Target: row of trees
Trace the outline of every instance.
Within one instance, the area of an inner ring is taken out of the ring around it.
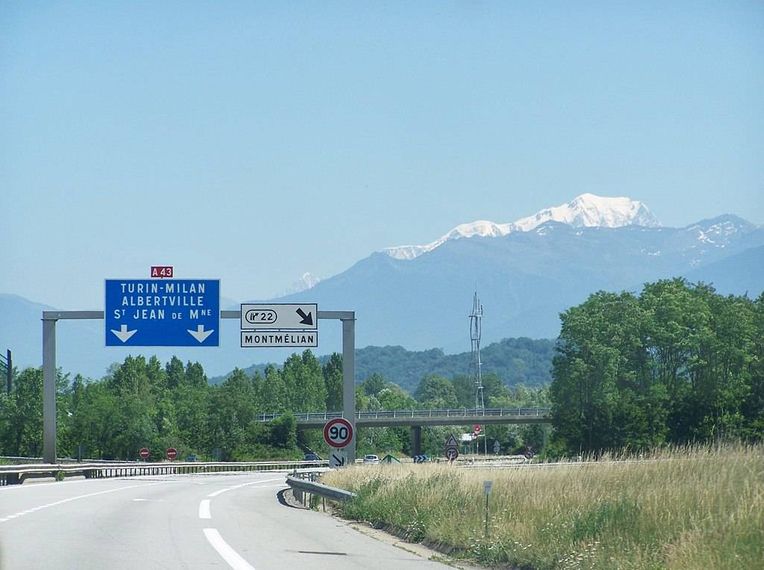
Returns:
[[[168,446],[179,449],[182,456],[193,454],[206,458],[225,460],[257,458],[300,457],[301,449],[322,449],[321,435],[317,430],[298,433],[292,413],[342,410],[342,357],[335,353],[323,364],[309,351],[289,356],[281,368],[271,365],[251,375],[237,369],[219,385],[210,385],[201,365],[173,359],[164,366],[157,358],[128,357],[120,364],[113,366],[106,378],[96,381],[58,376],[58,449],[61,456],[115,459],[135,459],[141,447],[149,447],[157,459]],[[423,378],[413,396],[378,374],[373,374],[356,389],[356,408],[362,410],[474,407],[474,385],[466,375],[448,379],[434,374]],[[39,456],[42,450],[42,370],[28,368],[16,376],[12,393],[0,395],[0,455]],[[534,405],[546,402],[546,390],[508,389],[495,374],[484,378],[486,404],[491,406]],[[358,443],[360,452],[409,452],[410,442],[408,428],[376,428],[360,430]],[[538,446],[542,438],[541,432],[496,427],[490,429],[504,449],[518,447],[528,438]],[[423,440],[431,453],[440,453],[444,441],[442,429],[425,430]],[[281,413],[280,419],[267,423],[257,421],[259,413]]]
[[[706,442],[720,438],[761,438],[764,433],[764,294],[755,300],[742,296],[721,296],[706,284],[691,285],[680,278],[647,284],[640,294],[600,292],[562,314],[562,325],[550,394],[552,400],[556,444],[560,452],[596,452],[607,449],[644,448],[670,443]]]
[[[704,442],[722,438],[760,439],[764,434],[764,294],[755,300],[737,296],[720,296],[710,287],[676,279],[646,285],[640,294],[596,292],[585,303],[565,311],[553,366],[553,380],[549,389],[508,388],[497,374],[486,374],[483,383],[487,407],[544,406],[552,404],[554,429],[552,454],[590,452],[628,447],[639,449],[671,443]],[[280,368],[271,365],[250,375],[237,369],[219,385],[211,386],[201,365],[173,359],[164,366],[156,358],[128,357],[100,381],[58,376],[58,444],[61,455],[107,458],[134,459],[142,446],[156,451],[171,447],[206,458],[233,459],[300,456],[300,449],[323,449],[319,431],[297,432],[293,412],[342,410],[342,356],[335,354],[322,364],[309,350],[289,357]],[[412,395],[379,374],[371,374],[356,390],[357,410],[474,407],[474,384],[468,376],[424,375]],[[0,394],[0,455],[40,456],[42,449],[42,370],[29,368],[16,376],[11,394]],[[542,447],[547,435],[540,427],[489,426],[484,432],[490,449],[497,441],[503,451]],[[410,452],[409,431],[405,428],[360,429],[358,452]],[[450,428],[435,428],[423,430],[424,451],[438,455]],[[281,413],[280,419],[269,423],[255,421],[260,413]]]

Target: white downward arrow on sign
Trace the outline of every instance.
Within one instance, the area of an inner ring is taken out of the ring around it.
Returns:
[[[115,334],[123,343],[130,339],[137,331],[137,329],[129,331],[127,329],[127,325],[122,324],[119,331],[112,329],[111,328],[111,332]]]
[[[206,331],[204,329],[204,325],[198,325],[196,331],[191,330],[187,329],[188,334],[189,333],[200,343],[204,342],[214,331],[214,328]]]

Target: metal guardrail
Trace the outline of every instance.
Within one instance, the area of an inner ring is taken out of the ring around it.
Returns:
[[[360,411],[356,413],[356,420],[371,419],[396,418],[404,419],[413,418],[443,418],[488,417],[492,418],[503,417],[547,417],[551,411],[551,408],[491,408],[485,409],[463,408],[451,409],[405,410]],[[342,412],[313,412],[309,413],[299,413],[293,414],[297,421],[308,421],[327,420],[342,417]],[[265,422],[277,419],[282,414],[274,413],[264,413],[257,416],[258,421]]]
[[[188,462],[154,463],[121,462],[109,463],[82,463],[36,464],[0,466],[0,486],[19,484],[30,478],[50,477],[61,478],[69,476],[83,476],[89,479],[138,476],[143,475],[168,475],[238,471],[256,471],[295,470],[300,468],[326,466],[328,461],[318,461],[245,462]]]
[[[305,494],[316,495],[328,499],[341,502],[350,500],[356,496],[356,494],[342,489],[332,487],[319,483],[294,476],[287,476],[286,483],[296,492],[295,497],[302,502],[304,501],[300,494]]]

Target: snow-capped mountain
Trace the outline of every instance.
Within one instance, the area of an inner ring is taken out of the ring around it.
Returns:
[[[596,227],[615,228],[629,226],[659,227],[660,223],[643,203],[627,197],[603,197],[585,193],[566,204],[544,209],[531,216],[525,217],[510,223],[499,224],[489,221],[481,220],[459,225],[437,240],[425,245],[407,245],[387,248],[382,251],[395,259],[412,259],[435,249],[448,241],[459,239],[477,237],[503,237],[515,232],[528,232],[547,222],[557,222],[576,227]]]
[[[448,352],[462,352],[470,346],[468,315],[476,287],[484,307],[483,340],[485,344],[511,337],[554,338],[559,334],[561,312],[584,301],[594,291],[638,291],[645,282],[681,276],[711,284],[724,294],[747,294],[753,298],[764,292],[764,229],[733,215],[723,215],[681,228],[660,227],[642,204],[625,198],[598,198],[585,194],[572,202],[505,225],[482,222],[458,226],[425,254],[399,258],[376,251],[343,272],[318,282],[308,273],[299,281],[301,290],[271,301],[316,303],[324,310],[353,310],[357,316],[356,347],[398,345],[414,351],[439,347]],[[173,354],[184,360],[200,361],[211,374],[223,374],[233,366],[248,367],[255,361],[284,361],[285,351],[277,349],[255,353],[240,349],[239,321],[226,319],[220,323],[221,347],[213,352],[191,348],[169,348],[103,347],[103,322],[91,321],[79,323],[58,340],[59,365],[66,371],[100,377],[111,363],[129,354],[156,355],[166,363]],[[0,348],[11,348],[18,365],[40,365],[40,313],[47,308],[12,295],[0,295]],[[321,321],[319,355],[341,348],[341,326]],[[232,301],[223,304],[236,308]]]
[[[279,296],[284,296],[298,293],[312,289],[314,287],[322,280],[309,272],[306,272],[301,275],[299,279],[292,283],[290,287]]]

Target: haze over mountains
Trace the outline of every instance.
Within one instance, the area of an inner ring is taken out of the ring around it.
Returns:
[[[583,301],[594,290],[639,290],[644,282],[684,275],[691,281],[713,282],[719,292],[758,296],[764,289],[764,229],[734,215],[725,214],[681,228],[662,227],[645,204],[626,198],[607,198],[585,193],[570,202],[509,223],[482,221],[462,224],[428,244],[393,247],[372,254],[343,272],[322,281],[307,279],[308,288],[273,300],[281,302],[315,302],[324,310],[356,310],[356,346],[400,345],[413,351],[440,347],[450,354],[469,350],[468,314],[476,287],[484,306],[483,345],[508,337],[555,338],[559,331],[559,312]],[[165,361],[173,353],[185,360],[200,360],[209,375],[225,374],[235,366],[245,367],[268,360],[283,361],[288,351],[239,349],[238,321],[222,321],[220,349],[119,349],[103,347],[103,322],[60,322],[58,326],[58,364],[66,370],[100,378],[112,362],[122,360],[127,353],[156,354]],[[0,295],[0,348],[12,348],[18,366],[41,365],[40,312],[44,307],[13,295]],[[318,354],[340,351],[340,324],[321,321]]]

